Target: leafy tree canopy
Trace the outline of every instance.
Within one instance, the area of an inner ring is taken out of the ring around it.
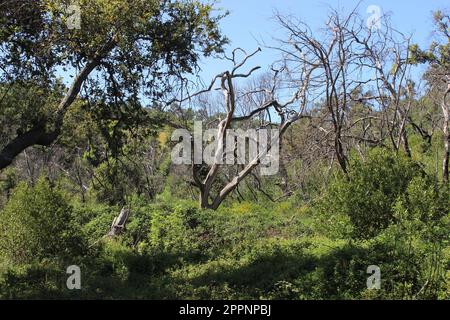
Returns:
[[[60,133],[65,114],[79,95],[94,105],[123,110],[134,114],[145,104],[153,105],[153,101],[160,101],[180,88],[178,79],[198,69],[198,58],[220,52],[227,41],[220,33],[218,22],[225,14],[214,15],[213,6],[199,1],[107,0],[79,0],[74,7],[69,0],[5,0],[1,2],[0,27],[0,118],[3,138],[0,144],[3,150],[0,156],[1,168],[7,166],[18,154],[31,145],[50,145]],[[71,75],[72,82],[68,91],[59,79],[63,72]],[[17,138],[11,142],[16,130]]]

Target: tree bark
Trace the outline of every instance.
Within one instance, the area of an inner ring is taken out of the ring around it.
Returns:
[[[99,65],[102,58],[111,51],[115,44],[115,40],[114,39],[107,43],[106,43],[99,53],[82,68],[58,106],[53,123],[41,123],[25,133],[18,136],[5,146],[0,152],[0,171],[10,165],[19,154],[29,147],[35,145],[49,146],[55,141],[60,134],[64,119],[66,113],[77,97],[83,84],[93,70]],[[49,131],[47,131],[50,126],[54,127]]]
[[[8,144],[3,149],[0,153],[0,170],[8,167],[19,154],[30,146],[34,145],[49,146],[56,138],[59,134],[59,129],[51,132],[46,132],[45,123],[37,126],[25,133],[17,137]]]
[[[447,102],[447,98],[450,93],[450,83],[449,83],[446,91],[443,98],[442,107],[444,118],[443,130],[444,134],[444,150],[443,165],[442,169],[443,173],[443,180],[445,184],[449,184],[449,169],[450,147],[450,138],[449,125],[450,119],[449,108]]]

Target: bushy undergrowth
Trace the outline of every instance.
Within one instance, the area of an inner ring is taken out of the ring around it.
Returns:
[[[281,203],[262,202],[242,202],[222,207],[216,211],[197,209],[197,202],[176,199],[166,193],[150,204],[135,196],[131,203],[132,215],[123,235],[112,239],[105,236],[120,208],[96,203],[72,203],[58,189],[42,179],[35,187],[19,186],[1,213],[2,219],[0,277],[0,298],[56,298],[221,299],[450,299],[449,195],[447,190],[425,174],[415,162],[384,151],[373,151],[365,161],[355,159],[348,177],[336,177],[330,186],[311,205],[288,199]],[[78,264],[82,272],[82,289],[71,291],[65,288],[68,264]],[[368,276],[367,267],[377,265],[381,271],[381,290],[368,290],[366,283]]]

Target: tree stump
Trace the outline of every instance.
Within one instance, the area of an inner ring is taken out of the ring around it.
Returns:
[[[110,231],[109,230],[108,236],[113,237],[119,235],[123,232],[124,229],[130,214],[130,209],[128,208],[123,207],[121,210],[119,215],[113,220]]]

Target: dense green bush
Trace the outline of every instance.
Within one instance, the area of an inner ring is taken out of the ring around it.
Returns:
[[[0,299],[46,299],[71,298],[70,290],[63,290],[66,282],[66,278],[65,269],[59,264],[53,261],[45,260],[41,262],[34,262],[30,264],[10,266],[4,269],[0,268]]]
[[[327,189],[325,195],[318,203],[317,207],[322,225],[329,231],[343,237],[353,237],[359,239],[367,239],[372,238],[394,221],[393,210],[392,206],[400,195],[404,193],[409,183],[414,177],[423,174],[420,166],[403,155],[377,148],[370,151],[364,160],[358,157],[352,158],[348,175],[341,174],[337,176]]]
[[[372,298],[392,298],[401,299],[434,298],[449,296],[445,285],[448,280],[449,258],[444,256],[449,243],[449,211],[450,207],[448,189],[421,172],[417,165],[408,159],[374,149],[365,162],[360,160],[353,160],[353,169],[349,173],[349,177],[340,176],[333,182],[325,196],[320,199],[316,205],[320,230],[331,236],[345,239],[368,240],[364,242],[354,242],[352,246],[367,248],[349,258],[350,264],[364,265],[373,264],[380,266],[383,274],[383,290],[365,292],[355,288],[347,288],[344,292],[322,293],[329,296],[348,298],[356,296]],[[338,282],[332,281],[334,288],[341,288],[345,278],[338,277]],[[353,273],[348,269],[343,276],[348,277]],[[326,276],[329,282],[333,277]]]
[[[383,234],[388,242],[394,244],[403,257],[403,261],[409,261],[409,265],[399,266],[397,271],[398,275],[406,269],[410,269],[414,266],[417,271],[418,283],[420,283],[420,289],[412,298],[428,298],[435,299],[449,294],[450,292],[445,292],[446,281],[450,281],[446,275],[449,265],[450,259],[445,256],[445,248],[450,245],[450,205],[449,191],[447,187],[434,183],[429,179],[416,177],[410,183],[406,191],[397,201],[394,206],[395,224],[389,227]]]
[[[81,254],[83,247],[83,243],[73,218],[72,209],[66,198],[56,187],[52,187],[46,179],[42,178],[33,187],[23,183],[15,189],[10,200],[0,214],[0,256],[13,263],[29,263],[48,258],[63,258]]]

